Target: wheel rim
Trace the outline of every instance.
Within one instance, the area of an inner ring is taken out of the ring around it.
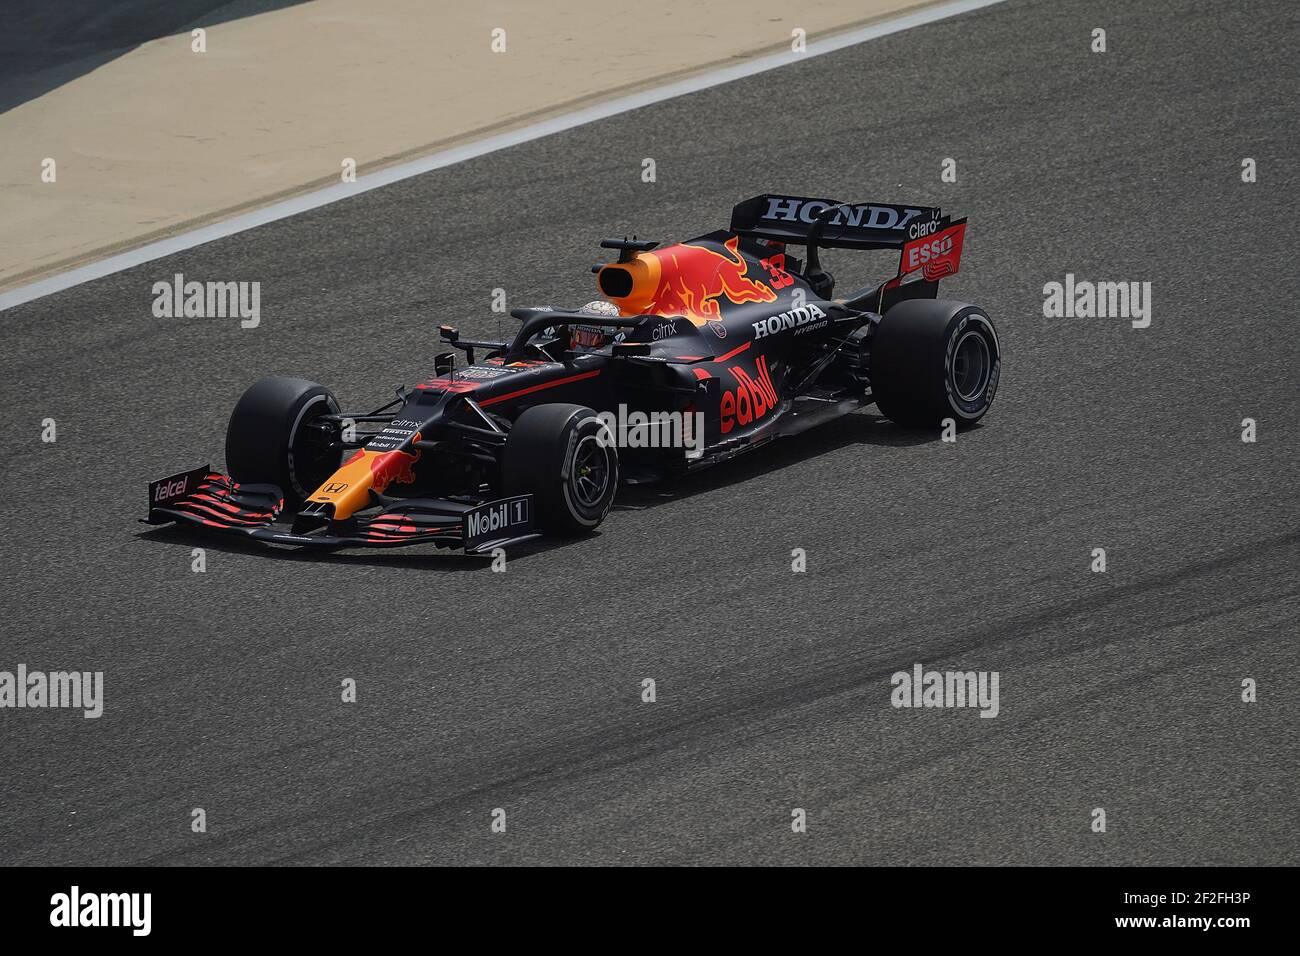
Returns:
[[[338,444],[315,428],[308,427],[315,418],[334,410],[328,397],[322,395],[308,402],[301,411],[291,430],[289,438],[289,473],[297,494],[309,495],[316,487],[336,469],[339,454]],[[312,407],[323,402],[326,411],[309,414]]]
[[[607,488],[609,477],[608,459],[596,436],[589,435],[581,439],[574,453],[570,482],[574,496],[578,503],[587,508],[595,508],[601,503]]]
[[[962,334],[955,348],[951,372],[952,385],[959,399],[965,402],[971,402],[980,397],[988,383],[992,365],[989,347],[984,337],[980,332],[972,330]]]

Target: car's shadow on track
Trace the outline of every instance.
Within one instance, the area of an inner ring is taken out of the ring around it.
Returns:
[[[819,425],[798,435],[779,439],[762,448],[679,479],[660,483],[623,486],[620,490],[614,506],[615,511],[633,511],[644,510],[749,480],[848,446],[873,446],[906,447],[940,441],[938,431],[899,427],[875,412],[857,412]],[[971,431],[982,427],[976,424]]]
[[[772,442],[765,447],[679,479],[645,485],[628,485],[619,489],[614,511],[642,511],[743,482],[847,446],[911,446],[940,441],[937,431],[900,428],[878,414],[859,412],[820,425],[806,432]],[[324,551],[266,544],[233,536],[195,534],[191,529],[169,525],[138,532],[136,536],[141,541],[184,546],[222,553],[254,555],[281,561],[430,570],[454,573],[491,571],[491,556],[469,556],[458,551],[432,550],[430,545],[419,545],[399,551]],[[513,562],[583,544],[603,533],[598,531],[587,538],[569,539],[543,538],[508,548],[508,560]]]

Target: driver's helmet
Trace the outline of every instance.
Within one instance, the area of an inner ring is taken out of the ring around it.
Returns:
[[[623,339],[624,333],[611,327],[595,325],[576,324],[570,328],[570,348],[598,349],[613,342],[617,342]],[[618,317],[620,312],[617,306],[605,300],[593,300],[576,311],[602,317]]]

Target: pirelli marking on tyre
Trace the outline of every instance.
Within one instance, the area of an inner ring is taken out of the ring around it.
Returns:
[[[947,339],[944,363],[944,383],[949,405],[958,416],[965,419],[976,419],[985,413],[995,397],[1000,371],[1000,349],[996,333],[990,320],[981,313],[972,311],[962,317],[955,327],[950,330]],[[964,397],[958,390],[954,367],[958,360],[958,349],[967,339],[970,332],[986,340],[988,364],[986,384]]]

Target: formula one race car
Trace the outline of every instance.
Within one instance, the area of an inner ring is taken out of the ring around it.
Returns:
[[[571,534],[593,530],[608,514],[620,481],[652,481],[707,466],[874,402],[889,419],[908,426],[970,425],[984,416],[993,400],[1001,371],[998,337],[988,316],[976,305],[936,299],[938,279],[958,271],[966,223],[942,216],[938,208],[761,195],[734,207],[730,228],[666,247],[652,241],[604,240],[618,260],[593,267],[603,299],[577,310],[517,309],[521,326],[510,342],[470,341],[445,324],[440,338],[467,358],[458,368],[454,350],[435,356],[435,375],[367,414],[345,413],[326,387],[296,378],[266,377],[247,389],[233,411],[225,438],[229,478],[204,467],[150,483],[148,524],[175,522],[274,543],[327,547],[403,545],[426,542],[483,553],[546,533]],[[886,281],[834,298],[834,278],[819,264],[819,248],[901,249],[900,269]],[[786,251],[789,245],[807,247],[803,264]],[[275,524],[286,510],[292,517],[291,530]]]

